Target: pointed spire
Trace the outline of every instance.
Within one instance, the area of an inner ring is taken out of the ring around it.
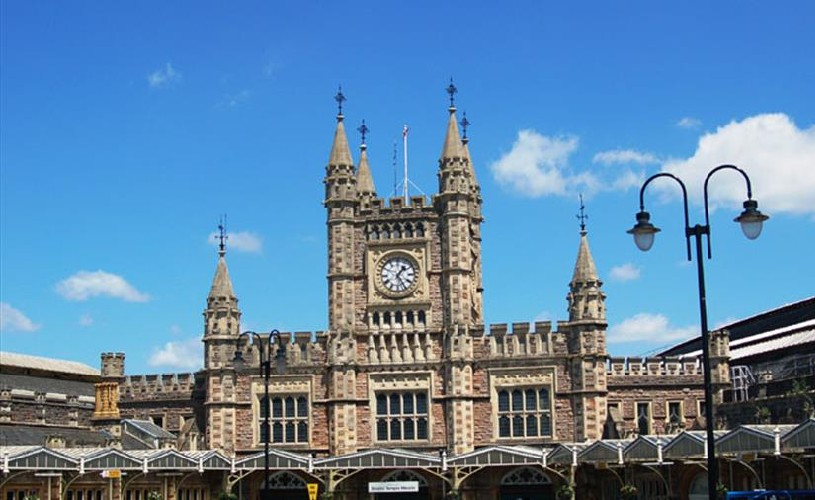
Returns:
[[[357,170],[357,191],[360,197],[376,197],[375,187],[368,162],[367,152],[366,137],[369,130],[363,119],[361,126],[357,130],[361,133],[362,139],[360,150],[360,158]]]
[[[451,78],[450,83],[446,90],[450,97],[450,105],[448,109],[450,115],[448,121],[446,136],[440,161],[443,167],[449,160],[456,159],[461,159],[465,158],[466,152],[459,133],[458,126],[456,118],[455,95],[458,91]]]
[[[343,103],[346,99],[340,87],[335,97],[338,104],[337,125],[335,133],[329,161],[329,165],[336,166],[352,166],[353,164],[351,153],[343,123],[344,117],[342,113],[342,107]]]
[[[470,124],[465,111],[460,123],[463,134],[462,139],[462,143],[468,168],[468,172],[472,178],[472,186],[480,190],[474,168],[471,158],[468,145],[469,141],[467,134],[467,129]]]
[[[580,236],[581,236],[577,259],[571,284],[580,283],[598,282],[599,280],[594,262],[588,244],[586,227],[585,223],[588,217],[585,212],[585,206],[583,202],[582,193],[579,197],[580,204],[579,212],[576,216],[580,222]]]
[[[234,299],[235,297],[225,258],[226,252],[226,241],[228,237],[226,230],[226,216],[224,216],[218,224],[219,234],[215,237],[219,239],[219,257],[215,274],[209,294],[209,299],[225,298],[230,299]]]
[[[586,230],[580,232],[580,241],[577,259],[572,279],[572,284],[582,283],[583,284],[598,282],[599,278],[597,274],[596,267],[591,253],[589,247]]]
[[[585,222],[587,218],[581,195],[580,200],[581,204],[579,213],[577,217],[580,221],[580,241],[577,258],[570,286],[570,291],[568,295],[570,321],[583,320],[592,320],[605,321],[606,317],[604,304],[605,296],[601,289],[602,285],[589,247]]]

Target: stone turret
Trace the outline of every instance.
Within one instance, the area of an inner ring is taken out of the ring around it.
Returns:
[[[580,241],[578,254],[570,286],[570,291],[567,297],[569,310],[569,321],[584,321],[582,320],[606,322],[605,295],[601,290],[602,282],[598,276],[595,264],[590,251],[586,232],[583,228],[580,233]]]
[[[324,204],[327,210],[328,244],[329,332],[348,331],[353,330],[355,317],[354,263],[355,237],[354,211],[358,205],[357,179],[343,121],[342,107],[345,97],[340,91],[336,97],[339,107],[336,129],[324,180],[325,188],[325,199]]]
[[[124,380],[124,369],[125,353],[102,353],[101,358],[101,381],[95,384],[95,405],[91,423],[95,429],[108,431],[112,437],[111,445],[115,447],[121,447],[121,417],[119,408],[120,390],[120,385]]]
[[[576,427],[575,440],[598,439],[602,436],[606,415],[607,380],[606,365],[608,357],[606,349],[606,329],[605,294],[601,291],[602,282],[599,277],[589,247],[585,224],[581,222],[580,240],[576,262],[567,297],[569,314],[569,321],[564,324],[562,330],[567,337],[573,396],[572,401]],[[582,204],[579,219],[585,220]]]
[[[204,363],[206,368],[216,368],[226,366],[232,358],[234,342],[240,332],[240,324],[241,312],[238,306],[238,299],[235,294],[226,261],[226,252],[224,243],[226,236],[222,229],[220,250],[215,273],[207,299],[207,306],[203,314],[205,320],[203,341],[206,345]]]
[[[236,373],[232,362],[240,329],[241,313],[229,274],[226,262],[225,242],[226,238],[225,228],[221,224],[219,255],[215,273],[207,299],[207,306],[203,314],[205,319],[203,341],[205,345],[204,369],[207,380],[207,398],[205,403],[207,423],[206,428],[206,446],[230,453],[234,452],[236,437]]]
[[[450,328],[454,325],[471,325],[481,323],[483,319],[482,300],[482,282],[480,258],[480,225],[482,221],[480,189],[475,178],[467,147],[463,142],[459,131],[453,99],[456,90],[452,83],[448,89],[451,96],[447,129],[439,164],[439,192],[435,199],[436,206],[440,214],[442,250],[441,259],[443,293],[446,297],[444,309],[444,328]]]

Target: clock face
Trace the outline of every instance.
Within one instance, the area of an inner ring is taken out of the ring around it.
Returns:
[[[405,292],[411,289],[416,282],[417,277],[415,268],[412,262],[404,257],[394,257],[385,261],[380,274],[381,282],[384,287],[389,291],[398,293]]]

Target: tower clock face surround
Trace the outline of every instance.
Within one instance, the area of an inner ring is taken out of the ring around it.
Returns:
[[[417,265],[413,260],[403,255],[398,255],[385,258],[380,263],[378,275],[378,282],[383,290],[392,295],[407,295],[414,289],[418,281]]]

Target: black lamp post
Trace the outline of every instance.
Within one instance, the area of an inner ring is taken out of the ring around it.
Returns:
[[[270,418],[271,408],[269,396],[269,389],[272,361],[274,357],[277,375],[283,373],[285,369],[285,350],[283,344],[279,345],[275,353],[273,346],[279,344],[279,331],[275,329],[268,334],[268,339],[265,343],[263,338],[266,334],[261,334],[251,331],[241,333],[238,337],[238,341],[244,337],[250,338],[253,346],[258,348],[260,357],[259,370],[264,382],[264,401],[263,405],[265,410],[263,423],[264,461],[264,484],[259,496],[261,500],[270,500],[272,496],[268,486],[270,472],[269,465],[269,451],[271,435]],[[235,351],[233,362],[238,367],[244,363],[243,353],[239,346]]]
[[[669,177],[677,181],[682,189],[684,207],[685,227],[688,260],[691,261],[690,239],[693,235],[695,241],[698,276],[704,384],[708,481],[708,497],[712,500],[717,499],[718,471],[718,464],[715,456],[713,410],[709,349],[709,337],[702,251],[702,236],[707,235],[707,258],[711,258],[708,194],[708,183],[712,175],[720,170],[729,169],[738,171],[745,179],[747,190],[747,199],[743,204],[744,210],[734,221],[739,222],[747,239],[756,239],[761,231],[763,222],[769,218],[757,210],[757,202],[753,200],[749,176],[741,169],[732,165],[720,165],[709,172],[704,183],[704,196],[705,224],[690,226],[688,216],[688,203],[686,187],[680,179],[671,173],[662,172],[649,177],[642,186],[639,194],[640,210],[636,215],[637,222],[634,227],[626,232],[633,235],[637,247],[643,251],[648,251],[653,245],[655,234],[661,230],[650,223],[650,214],[645,211],[643,198],[644,192],[649,183],[658,177]]]

